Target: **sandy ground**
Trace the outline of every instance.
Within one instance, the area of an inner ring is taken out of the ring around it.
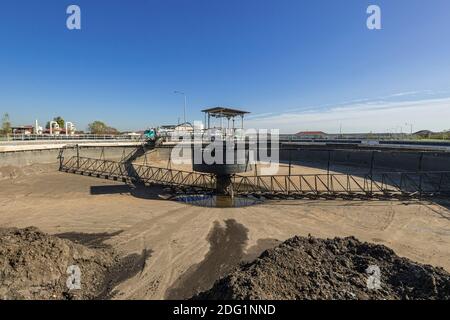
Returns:
[[[253,207],[220,209],[212,208],[201,208],[158,198],[159,189],[131,189],[122,183],[47,170],[27,170],[33,174],[19,175],[12,179],[0,180],[0,227],[20,227],[35,226],[48,233],[71,235],[81,237],[85,234],[111,233],[110,237],[102,236],[106,244],[111,245],[124,255],[141,252],[146,249],[152,252],[141,272],[117,286],[120,293],[116,298],[129,299],[148,299],[185,298],[198,289],[207,289],[228,265],[239,260],[253,258],[263,250],[296,235],[306,236],[310,234],[317,237],[354,236],[361,240],[387,245],[399,255],[419,262],[443,267],[450,272],[450,213],[448,204],[399,202],[325,201],[288,201],[268,202]]]

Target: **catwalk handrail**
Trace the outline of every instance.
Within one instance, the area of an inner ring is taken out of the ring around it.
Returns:
[[[256,193],[281,194],[311,194],[315,195],[332,194],[340,194],[353,195],[358,194],[369,195],[380,195],[395,194],[409,196],[442,195],[450,196],[450,171],[431,171],[429,172],[377,172],[359,175],[340,173],[318,174],[265,175],[252,176],[236,175],[232,177],[234,194]],[[145,183],[156,183],[166,185],[193,187],[197,187],[204,190],[215,190],[216,182],[215,176],[211,174],[157,167],[120,161],[115,161],[74,156],[65,161],[61,162],[60,170],[69,172],[123,179]]]
[[[136,182],[147,183],[157,183],[171,185],[198,187],[204,189],[214,189],[215,183],[214,176],[210,174],[164,168],[119,161],[121,162],[116,161],[73,156],[66,161],[61,163],[59,170],[69,172],[100,176],[108,178],[125,179]]]
[[[358,175],[341,173],[319,174],[302,174],[259,176],[246,176],[236,175],[233,179],[233,188],[236,193],[257,192],[296,194],[303,194],[308,193],[317,194],[383,194],[424,195],[439,194],[450,195],[450,172],[444,171],[437,171],[433,172],[384,172],[369,174]]]

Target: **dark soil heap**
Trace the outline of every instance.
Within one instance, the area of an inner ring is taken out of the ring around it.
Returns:
[[[229,275],[217,281],[211,289],[196,296],[192,299],[216,299],[251,300],[270,299],[281,300],[304,299],[347,299],[450,299],[450,274],[443,269],[415,263],[405,258],[398,257],[393,251],[385,246],[363,243],[352,237],[342,239],[338,238],[325,240],[313,238],[295,237],[288,240],[277,247],[266,251],[257,259],[251,263],[242,265]],[[369,289],[367,283],[370,276],[365,270],[372,265],[379,266],[381,273],[381,289]]]
[[[110,299],[117,293],[113,290],[117,285],[141,272],[145,266],[145,262],[151,255],[151,250],[143,250],[142,254],[133,254],[120,258],[112,248],[92,240],[95,235],[104,238],[106,234],[83,235],[92,246],[87,246],[61,237],[69,235],[55,236],[46,234],[33,227],[22,229],[0,229],[0,299],[37,299],[41,300],[54,299]],[[72,275],[67,273],[68,267],[76,265],[80,270],[81,289],[68,290],[67,280]]]
[[[91,299],[96,297],[102,289],[106,272],[114,263],[114,257],[111,251],[105,250],[91,249],[76,243],[43,233],[36,228],[31,227],[24,229],[0,229],[0,299]],[[69,276],[66,269],[72,265],[76,265],[81,269],[82,290],[69,290],[66,283]]]

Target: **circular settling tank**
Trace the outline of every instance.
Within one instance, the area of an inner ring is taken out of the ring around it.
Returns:
[[[208,173],[218,175],[230,175],[250,171],[252,168],[249,161],[249,145],[245,143],[238,143],[226,141],[214,142],[210,144],[193,144],[192,149],[192,156],[193,170],[199,172]]]
[[[193,144],[192,149],[192,156],[193,170],[199,172],[214,174],[216,177],[216,193],[219,195],[226,195],[233,196],[232,183],[232,175],[238,173],[246,172],[251,170],[249,146],[244,140],[242,143],[236,143],[233,141],[216,141],[210,144]]]

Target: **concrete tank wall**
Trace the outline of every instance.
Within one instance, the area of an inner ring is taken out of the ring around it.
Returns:
[[[59,165],[58,157],[60,153],[60,149],[50,149],[46,150],[35,150],[29,151],[7,152],[0,152],[0,166],[11,166],[22,167],[35,164],[52,164]],[[128,154],[133,151],[136,147],[79,147],[80,156],[86,157],[99,158],[104,152],[104,158],[110,160],[120,160],[124,153]],[[63,155],[67,159],[77,154],[76,148],[64,149]]]
[[[296,149],[294,150],[280,149],[280,161],[285,162],[289,162],[289,156],[293,162],[306,162],[310,165],[315,163],[322,164],[326,164],[330,158],[330,164],[349,165],[367,169],[370,169],[372,159],[372,155],[374,159],[373,165],[375,170],[390,170],[413,171],[419,171],[421,166],[423,171],[450,171],[450,153],[436,152],[435,153],[429,152],[423,153],[411,151],[412,152],[390,151],[371,151],[359,150],[355,151],[351,150],[333,150],[329,152],[326,150],[302,150]]]
[[[411,171],[418,171],[420,162],[421,153],[412,151],[405,152],[397,151],[376,151],[374,154],[374,169],[378,171],[394,170]],[[11,166],[22,167],[34,164],[52,164],[59,165],[58,156],[61,150],[57,149],[51,149],[47,150],[40,150],[13,152],[0,152],[0,167],[5,166]],[[290,157],[293,162],[306,163],[310,166],[317,164],[318,167],[322,167],[327,164],[329,155],[327,150],[309,150],[293,149],[290,151],[284,148],[280,150],[280,161],[285,163],[289,162],[289,152],[291,153]],[[330,161],[331,165],[347,165],[354,166],[369,170],[372,156],[372,151],[359,150],[355,151],[349,150],[333,150],[330,154]],[[117,161],[122,159],[124,153],[128,154],[133,151],[136,147],[80,147],[80,156],[95,158],[99,158],[104,151],[104,158]],[[450,171],[450,153],[438,152],[428,152],[422,154],[422,171]],[[169,159],[172,148],[156,148],[156,150],[152,151],[149,159],[153,158],[161,160]],[[76,155],[76,148],[63,150],[65,159]],[[190,158],[189,152],[185,155]]]
[[[371,165],[372,155],[374,158],[374,170],[379,171],[419,171],[420,159],[422,154],[422,171],[450,171],[450,153],[444,152],[427,152],[421,153],[420,151],[390,151],[350,150],[337,149],[330,152],[330,161],[331,165],[343,165],[354,166],[368,171]],[[291,149],[291,161],[307,163],[309,167],[316,165],[322,169],[327,164],[329,155],[327,150]],[[158,148],[156,153],[160,159],[168,159],[172,150],[171,148]],[[285,148],[279,149],[279,161],[286,163],[289,161],[289,151]]]

